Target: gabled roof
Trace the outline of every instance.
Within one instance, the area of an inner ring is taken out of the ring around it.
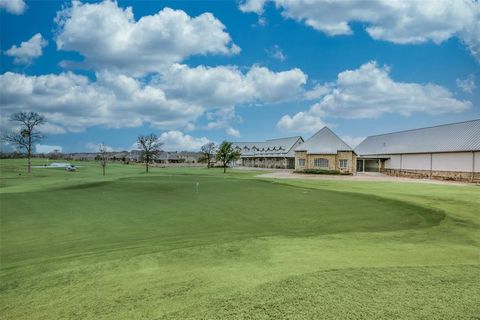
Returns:
[[[256,156],[261,157],[294,157],[294,147],[299,141],[303,143],[303,138],[299,136],[294,136],[296,137],[292,137],[273,139],[267,140],[263,142],[236,142],[232,143],[232,148],[238,148],[240,152],[242,157],[252,157]]]
[[[373,155],[409,153],[453,152],[460,151],[480,151],[480,119],[475,120],[417,129],[384,134],[367,137],[364,141],[357,146],[355,150],[358,155]]]
[[[349,146],[332,131],[328,127],[324,127],[316,133],[309,139],[304,143],[296,148],[295,151],[305,151],[310,154],[335,154],[339,151],[353,151],[351,147]]]

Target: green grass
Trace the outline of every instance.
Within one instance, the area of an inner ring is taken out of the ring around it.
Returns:
[[[226,175],[219,169],[187,168],[153,168],[150,174],[144,174],[141,166],[109,165],[106,177],[102,177],[100,167],[95,162],[82,162],[78,172],[68,173],[61,169],[35,169],[32,176],[24,175],[21,160],[2,160],[0,164],[0,298],[1,319],[375,319],[480,319],[480,187],[377,182],[273,180],[255,178],[256,173],[230,170]]]

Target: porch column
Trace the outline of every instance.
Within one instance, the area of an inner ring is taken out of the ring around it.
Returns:
[[[430,153],[430,166],[429,179],[433,178],[432,177],[433,163],[433,155],[434,154]]]

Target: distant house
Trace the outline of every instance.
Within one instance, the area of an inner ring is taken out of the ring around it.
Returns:
[[[183,163],[185,160],[181,158],[177,152],[171,152],[161,151],[157,156],[155,159],[155,162],[163,164]]]
[[[197,152],[193,152],[183,151],[179,152],[175,151],[161,151],[157,156],[154,161],[161,164],[177,164],[184,163],[193,164],[198,163],[201,153]]]
[[[377,135],[367,137],[364,141],[357,146],[355,150],[358,155],[357,162],[357,171],[362,172],[382,172],[392,175],[424,178],[428,177],[448,179],[469,180],[480,179],[480,119],[462,122]]]
[[[301,171],[309,169],[330,170],[338,171],[344,173],[356,173],[356,155],[352,148],[349,146],[332,131],[328,127],[324,127],[316,133],[309,139],[295,149],[295,171]]]
[[[200,158],[202,157],[202,153],[200,152],[181,151],[180,153],[179,151],[179,156],[184,159],[185,163],[192,163],[190,164],[198,163]]]
[[[303,138],[299,136],[268,140],[261,142],[233,142],[232,147],[241,153],[240,160],[233,164],[235,166],[240,166],[266,168],[288,168],[293,169],[295,165],[295,157],[294,148],[303,143]]]
[[[140,150],[131,150],[129,153],[129,159],[134,162],[140,162],[142,158],[142,151]]]
[[[97,153],[73,153],[69,154],[65,154],[64,157],[67,158],[77,161],[91,161],[96,159]]]
[[[130,153],[127,151],[124,151],[120,152],[109,152],[108,155],[108,159],[112,161],[121,161],[128,162],[130,158]]]

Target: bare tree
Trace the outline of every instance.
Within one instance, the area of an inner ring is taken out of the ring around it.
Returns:
[[[223,162],[222,163],[224,169],[224,173],[226,173],[226,168],[231,161],[237,160],[240,156],[240,152],[234,149],[231,142],[223,141],[219,147],[216,156],[217,161]]]
[[[7,142],[21,149],[25,150],[27,157],[27,172],[31,174],[31,159],[33,151],[33,145],[41,141],[43,138],[42,134],[37,130],[38,126],[45,123],[45,118],[37,113],[33,112],[19,112],[11,115],[9,120],[18,124],[19,124],[19,128],[15,131],[3,135],[2,139]]]
[[[107,146],[103,143],[101,143],[99,147],[100,165],[101,163],[103,175],[104,177],[106,174],[106,170],[108,155],[108,150]]]
[[[142,158],[145,163],[145,170],[147,174],[149,171],[149,163],[160,153],[161,149],[162,143],[158,141],[158,137],[154,134],[148,135],[140,135],[137,139],[137,145],[141,150],[142,154]]]
[[[215,154],[216,146],[214,142],[209,142],[201,147],[202,157],[207,163],[207,168],[210,168],[211,163],[211,159],[213,158]]]

